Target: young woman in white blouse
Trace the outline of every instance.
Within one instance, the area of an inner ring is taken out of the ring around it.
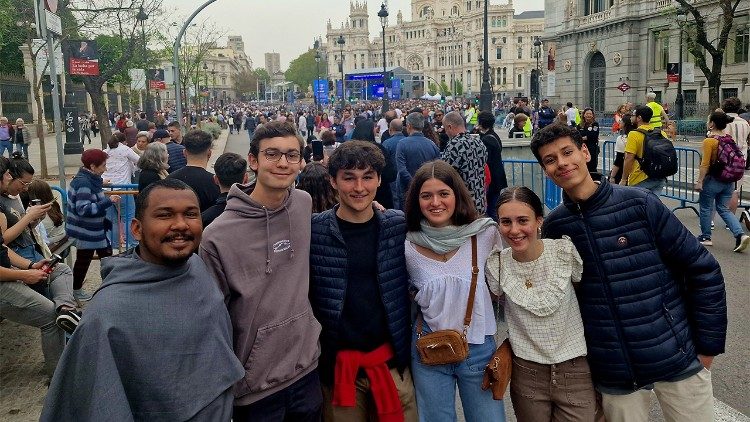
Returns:
[[[586,356],[587,352],[581,316],[573,285],[581,281],[582,261],[572,242],[566,238],[556,240],[539,238],[543,217],[543,206],[538,196],[527,187],[508,187],[501,192],[498,202],[498,219],[500,232],[509,249],[494,249],[487,261],[487,279],[491,292],[498,297],[504,294],[504,309],[513,355],[510,392],[514,410],[519,422],[568,421],[595,421],[596,397]]]
[[[462,333],[472,277],[472,235],[477,238],[477,264],[479,272],[471,319],[466,335],[469,345],[468,357],[464,361],[454,364],[430,366],[422,363],[415,347],[418,328],[413,329],[412,368],[420,421],[439,422],[451,422],[457,420],[455,405],[455,390],[458,385],[466,422],[505,421],[503,401],[494,401],[491,391],[482,391],[481,386],[484,369],[496,349],[494,337],[496,326],[490,295],[484,279],[485,261],[490,252],[500,241],[496,225],[490,218],[479,218],[469,192],[457,171],[447,163],[438,160],[426,163],[415,174],[405,199],[407,226],[408,231],[405,252],[411,286],[416,292],[414,298],[419,306],[423,333],[452,329]]]

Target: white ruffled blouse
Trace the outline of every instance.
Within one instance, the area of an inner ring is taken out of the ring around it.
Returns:
[[[580,281],[583,268],[581,258],[569,238],[557,239],[543,239],[544,249],[540,257],[530,262],[518,262],[512,256],[512,251],[509,247],[501,251],[494,249],[487,261],[487,280],[491,291],[498,296],[505,293],[506,297],[504,311],[514,354],[524,359],[543,364],[555,364],[580,356],[585,356],[587,352],[580,310],[572,284]]]
[[[427,257],[418,252],[413,244],[407,240],[405,250],[406,263],[411,283],[418,291],[414,299],[420,307],[425,321],[431,331],[453,329],[462,332],[464,319],[471,282],[471,272],[472,252],[471,241],[467,240],[447,262],[438,261]],[[467,339],[470,344],[483,344],[487,335],[494,335],[497,328],[491,300],[485,278],[485,260],[495,246],[502,243],[495,225],[487,228],[477,235],[477,264],[479,271],[471,322],[467,334]]]

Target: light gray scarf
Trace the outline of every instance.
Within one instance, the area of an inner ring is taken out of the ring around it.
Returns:
[[[430,226],[426,220],[422,220],[421,225],[421,230],[414,232],[408,232],[406,238],[413,243],[431,250],[439,254],[444,254],[458,248],[467,241],[470,237],[479,233],[488,227],[493,227],[497,224],[490,218],[479,218],[471,223],[460,226],[449,226],[438,228]]]

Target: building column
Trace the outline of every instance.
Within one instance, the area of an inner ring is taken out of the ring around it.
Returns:
[[[121,86],[119,83],[115,83],[114,86],[115,91],[117,94],[117,103],[118,109],[116,110],[122,113],[124,112],[122,105],[122,94],[121,96],[122,91]]]

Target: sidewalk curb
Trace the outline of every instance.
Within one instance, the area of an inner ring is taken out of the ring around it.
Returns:
[[[211,151],[211,156],[209,160],[207,170],[215,174],[214,165],[219,156],[223,154],[225,150],[228,139],[229,134],[227,129],[223,129],[217,140],[214,141]]]

